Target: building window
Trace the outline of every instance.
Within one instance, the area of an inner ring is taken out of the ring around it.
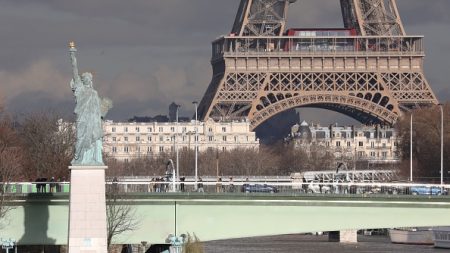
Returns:
[[[127,142],[128,141],[128,137],[124,137],[124,141]]]
[[[147,147],[147,153],[151,153],[152,152],[152,148],[151,147]]]
[[[235,135],[234,140],[237,144],[238,140],[238,137],[236,136]]]
[[[341,146],[341,142],[339,141],[336,142],[336,147],[340,147]]]
[[[149,143],[150,142],[152,141],[152,137],[150,136],[149,135],[147,139]]]
[[[375,146],[374,142],[371,142],[371,148],[374,148]]]
[[[223,136],[223,141],[226,142],[227,140],[227,136]]]
[[[387,157],[387,152],[382,152],[382,157],[385,158]]]
[[[113,146],[115,147],[112,147],[112,151],[113,153],[117,153],[117,147]]]
[[[163,127],[159,127],[159,132],[163,132]]]
[[[347,147],[351,147],[351,142],[347,142]]]
[[[185,127],[183,127],[182,130],[182,132],[187,132],[187,128]]]
[[[183,142],[187,141],[186,140],[186,136],[183,136],[182,139]]]
[[[136,142],[139,142],[140,140],[140,136],[136,136]]]
[[[383,148],[386,148],[386,143],[384,143],[382,144]]]
[[[116,128],[114,127],[112,127],[112,132],[116,132]]]
[[[135,128],[136,132],[140,133],[138,132],[140,132],[140,128],[138,127]]]
[[[160,152],[164,152],[164,147],[162,146],[160,146],[159,149]]]
[[[222,132],[226,132],[226,127],[222,127]]]
[[[226,151],[226,147],[222,147],[222,151],[226,152],[224,151]]]
[[[151,127],[147,127],[147,132],[152,132],[152,128]]]
[[[377,156],[376,155],[375,152],[370,152],[370,156],[373,157]]]
[[[112,141],[115,142],[116,142],[117,138],[116,140],[116,137],[112,137]]]
[[[359,142],[359,147],[363,147],[364,146],[363,142]]]
[[[124,152],[127,153],[129,152],[129,147],[125,146],[127,147],[124,147]]]
[[[128,163],[129,161],[128,157],[127,159],[126,157],[124,160],[125,163]]]
[[[330,143],[328,142],[326,142],[326,147],[329,147],[330,145]]]
[[[125,127],[124,130],[124,132],[128,132],[128,127]]]
[[[160,142],[163,142],[164,141],[164,137],[162,136],[159,137]]]
[[[175,127],[171,127],[170,130],[171,128],[171,132],[175,132]]]
[[[212,132],[213,129],[211,127],[207,130],[210,132]]]
[[[209,136],[208,138],[211,143],[214,139],[214,137],[213,136]]]
[[[398,143],[396,142],[394,142],[394,147],[397,147],[398,145]]]

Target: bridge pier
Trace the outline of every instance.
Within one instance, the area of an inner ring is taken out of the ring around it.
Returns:
[[[333,231],[329,232],[329,241],[331,242],[350,243],[357,243],[357,230],[344,230],[340,231]]]

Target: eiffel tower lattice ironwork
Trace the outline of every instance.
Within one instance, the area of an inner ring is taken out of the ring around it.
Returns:
[[[404,112],[416,106],[438,104],[437,99],[426,80],[423,69],[424,53],[423,36],[406,36],[397,7],[396,0],[340,0],[345,29],[291,29],[285,31],[286,19],[288,6],[297,0],[241,0],[236,18],[230,35],[221,37],[213,42],[212,55],[213,78],[199,106],[200,119],[229,120],[250,119],[252,130],[274,115],[291,108],[302,107],[324,108],[346,114],[366,124],[394,124]]]

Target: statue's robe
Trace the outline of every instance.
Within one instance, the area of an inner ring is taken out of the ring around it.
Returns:
[[[75,151],[75,156],[72,162],[72,165],[103,165],[102,156],[102,137],[103,139],[102,122],[101,101],[96,91],[92,87],[81,84],[74,87],[74,94],[76,98],[76,106],[74,111],[77,116],[76,128],[77,134],[77,141]]]

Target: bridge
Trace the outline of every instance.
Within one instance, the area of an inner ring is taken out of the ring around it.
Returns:
[[[165,243],[169,234],[195,233],[202,241],[285,234],[324,231],[335,231],[399,227],[450,226],[450,199],[447,195],[437,196],[448,192],[450,185],[434,185],[347,183],[318,184],[314,183],[305,184],[289,183],[271,183],[270,187],[276,188],[275,194],[264,190],[251,190],[245,186],[258,185],[263,189],[264,184],[239,182],[235,184],[207,182],[203,182],[204,193],[192,192],[194,184],[190,182],[184,183],[184,192],[180,192],[181,184],[141,182],[109,182],[106,187],[116,189],[119,194],[118,204],[132,206],[139,225],[138,229],[122,234],[114,239],[115,244],[138,244],[143,241],[153,244]],[[3,221],[0,236],[16,239],[20,245],[66,245],[68,236],[69,185],[65,183],[55,193],[35,193],[34,183],[18,183],[10,195],[8,205],[13,207]],[[322,192],[308,193],[307,189],[320,188]],[[429,189],[429,192],[420,192],[413,196],[415,189]],[[22,190],[32,190],[30,193]],[[22,193],[16,192],[21,189]]]

